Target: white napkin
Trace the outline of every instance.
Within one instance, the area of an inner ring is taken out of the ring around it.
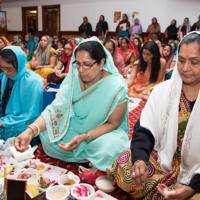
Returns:
[[[20,152],[16,150],[15,146],[10,146],[10,151],[12,155],[16,160],[17,161],[19,162],[25,160],[29,159],[34,158],[34,152],[37,148],[38,146],[31,147],[29,144],[29,148],[24,152]]]

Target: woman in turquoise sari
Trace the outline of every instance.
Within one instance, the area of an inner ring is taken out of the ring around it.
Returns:
[[[38,117],[42,110],[43,90],[43,84],[42,80],[39,76],[25,68],[27,58],[25,54],[21,48],[16,46],[8,46],[0,51],[0,68],[3,73],[1,88],[1,94],[0,99],[1,103],[0,108],[0,139],[6,140],[11,137],[14,137],[18,135],[27,128],[27,125],[31,123]]]
[[[40,138],[45,152],[50,156],[68,162],[78,162],[76,163],[90,162],[97,168],[104,171],[112,165],[112,161],[129,145],[128,139],[127,106],[128,96],[127,87],[125,82],[114,65],[111,55],[103,46],[97,38],[93,37],[82,42],[76,47],[71,60],[69,75],[65,78],[57,95],[52,104],[48,106],[39,118],[24,131],[21,135],[16,138],[15,143],[17,150],[24,151],[34,136],[40,133]]]

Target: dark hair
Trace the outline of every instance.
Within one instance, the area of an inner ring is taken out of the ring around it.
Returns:
[[[171,44],[166,44],[163,46],[163,50],[167,45],[170,49],[170,56],[173,52],[173,49]]]
[[[104,15],[101,15],[99,16],[103,18],[103,21],[105,21],[105,19]]]
[[[154,41],[147,41],[143,46],[141,50],[141,54],[139,62],[139,71],[144,72],[145,72],[145,71],[147,67],[147,62],[144,61],[142,53],[144,49],[145,49],[151,52],[153,56],[152,58],[152,62],[151,66],[152,65],[150,77],[150,82],[153,83],[157,81],[160,69],[160,54],[159,49],[157,45]]]
[[[125,16],[127,21],[128,21],[128,16],[125,12],[122,16],[122,21],[124,16]]]
[[[121,41],[124,40],[125,40],[128,45],[130,42],[130,40],[126,37],[122,37]]]
[[[140,38],[138,37],[134,37],[134,40],[135,38],[138,42],[138,47],[136,48],[140,51],[138,52],[141,52],[142,42]]]
[[[106,54],[103,47],[99,42],[93,41],[89,41],[85,42],[79,45],[75,51],[75,58],[77,53],[77,52],[81,51],[85,51],[89,53],[90,57],[94,60],[99,64],[103,58],[104,60],[105,58],[105,63],[106,61]]]
[[[180,51],[180,47],[184,44],[196,43],[200,44],[200,34],[196,33],[197,32],[193,32],[189,34],[183,38],[179,45],[178,51],[179,49]]]
[[[69,46],[73,47],[73,42],[70,40],[66,40],[64,44],[64,46],[67,45],[71,45]]]
[[[17,71],[18,67],[18,63],[17,58],[14,52],[10,49],[4,49],[0,51],[0,55],[2,59],[3,58],[7,63],[12,64],[12,65]]]
[[[106,39],[104,43],[104,47],[107,43],[111,43],[113,48],[113,52],[114,50],[115,52],[116,46],[113,40],[109,39]]]

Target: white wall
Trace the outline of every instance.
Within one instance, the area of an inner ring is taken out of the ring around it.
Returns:
[[[13,31],[22,31],[22,24],[21,7],[32,6],[38,6],[39,30],[42,30],[42,13],[41,5],[61,4],[61,31],[77,31],[79,26],[82,21],[82,17],[87,15],[94,29],[98,20],[100,14],[104,14],[108,22],[110,31],[115,31],[116,24],[113,23],[113,15],[114,11],[119,11],[127,13],[131,16],[132,11],[137,11],[141,14],[137,15],[140,19],[143,26],[144,31],[145,31],[153,16],[156,16],[161,26],[163,32],[165,28],[168,25],[172,18],[177,18],[178,24],[182,23],[184,17],[189,17],[192,23],[196,21],[198,16],[200,13],[200,0],[56,0],[33,0],[6,0],[2,5],[2,10],[7,11],[7,24],[8,30]]]

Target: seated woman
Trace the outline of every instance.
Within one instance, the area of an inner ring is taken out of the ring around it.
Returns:
[[[114,63],[117,68],[119,71],[121,73],[125,65],[124,62],[122,55],[118,53],[117,41],[116,41],[112,39],[107,39],[104,43],[105,48],[110,52],[113,58]]]
[[[5,47],[9,45],[10,45],[10,43],[7,39],[6,37],[2,36],[0,36],[0,50],[1,50]]]
[[[169,44],[165,44],[167,45],[164,45],[161,56],[165,59],[166,63],[166,72],[171,71],[174,67],[175,63],[173,62],[174,58],[173,49],[172,51],[172,46]]]
[[[28,124],[31,123],[38,117],[42,110],[43,88],[43,83],[40,77],[34,73],[26,69],[26,61],[27,57],[21,48],[16,46],[9,46],[0,51],[0,68],[3,73],[1,91],[0,124],[0,138],[6,140],[11,137],[17,136],[20,133],[26,129]]]
[[[74,162],[81,163],[89,161],[97,168],[101,170],[105,170],[110,167],[115,158],[129,145],[128,136],[127,118],[128,114],[127,107],[128,95],[127,87],[125,82],[114,65],[113,60],[109,52],[107,51],[96,37],[85,40],[79,44],[74,53],[70,65],[70,70],[69,75],[65,78],[55,99],[45,110],[39,118],[32,124],[19,136],[15,139],[15,147],[20,151],[24,151],[34,136],[40,133],[40,137],[43,148],[47,155],[68,162]]]
[[[160,57],[159,49],[155,42],[151,41],[147,41],[143,46],[141,51],[141,55],[139,61],[134,64],[135,65],[128,74],[125,78],[126,78],[129,89],[129,96],[142,99],[145,100],[147,99],[154,85],[164,80],[165,70],[165,65],[166,63],[164,59]]]
[[[7,39],[6,37],[2,36],[0,36],[0,51],[5,47],[9,45],[10,45],[10,43]],[[0,89],[1,87],[1,80],[3,76],[3,74],[1,70],[0,71]]]
[[[133,139],[131,143],[131,150],[123,152],[118,159],[114,162],[113,167],[109,172],[116,182],[124,191],[128,192],[136,199],[142,198],[147,200],[154,199],[177,200],[184,200],[189,199],[196,200],[200,200],[200,144],[199,146],[200,136],[199,132],[200,126],[199,122],[200,104],[199,98],[200,92],[200,32],[191,32],[183,38],[179,46],[178,62],[171,79],[162,83],[155,87],[151,94],[141,115],[140,120],[136,125]]]
[[[27,67],[28,68],[32,70],[36,73],[43,77],[43,78],[47,78],[47,77],[49,74],[54,72],[54,68],[56,64],[57,60],[57,58],[55,52],[55,48],[54,50],[51,46],[51,41],[50,37],[46,35],[47,36],[42,36],[40,43],[39,42],[38,46],[33,55],[32,58]]]
[[[61,53],[60,59],[59,59],[55,68],[55,72],[48,75],[47,80],[48,82],[60,84],[64,79],[66,75],[67,75],[69,71],[69,67],[73,51],[75,47],[75,45],[72,41],[68,41],[64,46],[64,48],[62,52]]]
[[[132,67],[136,59],[136,56],[134,47],[130,45],[130,42],[128,38],[124,37],[125,38],[122,38],[120,46],[118,49],[118,53],[123,57],[124,63],[125,65],[122,73],[125,74],[126,74],[127,70]]]

